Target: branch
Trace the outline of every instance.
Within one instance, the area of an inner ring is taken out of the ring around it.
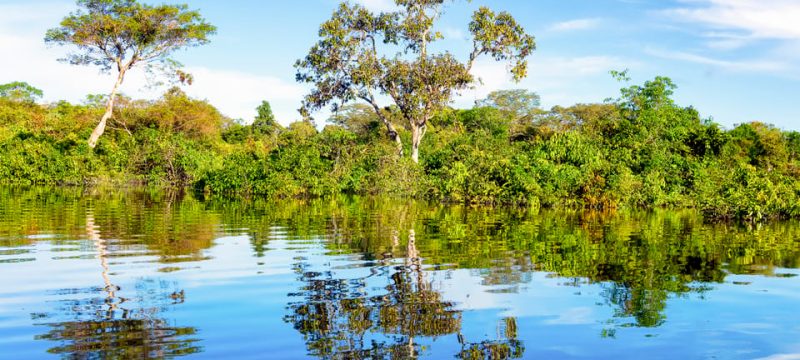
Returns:
[[[467,72],[471,72],[471,70],[473,66],[475,61],[484,51],[484,50],[479,48],[478,45],[477,41],[473,41],[473,51],[470,53],[469,58],[466,69],[467,69]]]
[[[370,104],[373,108],[377,115],[385,124],[389,123],[389,122],[385,115],[376,101],[371,91],[372,90],[367,89],[367,96],[361,95],[358,97]]]
[[[394,81],[391,81],[388,88],[384,86],[384,91],[388,93],[395,103],[401,110],[405,115],[407,108],[404,102],[400,97],[397,91],[396,85]]]

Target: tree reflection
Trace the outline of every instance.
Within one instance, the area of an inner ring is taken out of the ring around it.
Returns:
[[[502,359],[521,358],[524,354],[524,347],[522,342],[518,339],[516,319],[512,317],[503,319],[502,328],[500,329],[502,341],[485,341],[478,343],[464,343],[461,336],[458,338],[463,348],[458,355],[459,358],[472,360],[485,359]]]
[[[69,289],[61,291],[66,294],[89,294],[89,298],[61,301],[56,312],[49,314],[34,314],[37,318],[48,319],[56,318],[70,320],[45,324],[52,329],[45,334],[37,336],[37,339],[53,341],[61,344],[48,350],[51,353],[61,355],[66,358],[98,358],[109,359],[160,358],[180,356],[199,352],[201,348],[195,344],[199,341],[192,337],[197,333],[193,327],[176,327],[159,315],[173,305],[184,302],[185,296],[183,290],[174,290],[162,282],[142,280],[136,283],[136,297],[126,298],[117,295],[122,289],[112,283],[109,270],[109,255],[108,241],[101,236],[92,210],[88,210],[86,217],[86,236],[94,244],[100,264],[104,287],[87,289]],[[104,294],[102,298],[93,297],[99,293]]]
[[[389,253],[371,275],[363,278],[347,279],[336,278],[333,271],[325,273],[308,271],[308,264],[301,262],[294,267],[304,285],[301,292],[289,295],[303,299],[288,305],[291,314],[284,319],[305,337],[309,354],[323,358],[352,359],[381,358],[404,359],[420,356],[421,346],[416,339],[456,335],[463,348],[458,357],[473,359],[480,358],[501,359],[521,357],[524,349],[516,334],[516,321],[510,318],[505,320],[505,340],[468,343],[461,334],[461,312],[454,308],[454,303],[444,300],[432,281],[428,280],[417,245],[415,232],[412,228],[409,232],[403,264],[397,264]],[[377,294],[368,294],[367,281],[374,275],[386,280],[386,286]],[[391,235],[393,249],[399,247],[397,231]]]
[[[327,229],[331,240],[325,245],[337,253],[361,254],[365,259],[408,258],[423,258],[432,266],[467,269],[481,277],[481,282],[491,292],[514,293],[531,280],[531,273],[544,272],[576,281],[576,285],[595,284],[602,288],[600,301],[613,309],[614,318],[611,322],[623,326],[655,327],[664,323],[668,298],[693,294],[701,296],[711,287],[707,284],[724,282],[727,274],[756,273],[774,277],[774,267],[796,267],[800,259],[800,227],[773,224],[749,230],[726,224],[715,225],[706,224],[696,214],[689,212],[671,212],[600,215],[593,213],[564,213],[528,214],[511,209],[476,209],[432,206],[422,203],[408,203],[369,201],[362,203],[311,203],[299,211],[273,214],[277,223],[291,217],[290,234],[298,226],[306,233],[311,229]],[[398,241],[387,223],[412,228],[425,237],[425,242],[416,245],[415,254],[397,246]],[[393,278],[394,294],[402,294],[401,286],[406,283],[423,285],[418,292],[425,289],[423,280],[405,281]],[[398,271],[392,271],[387,277],[409,277]]]
[[[187,327],[172,327],[163,319],[143,317],[145,318],[113,319],[107,319],[88,321],[75,321],[50,324],[52,330],[36,339],[56,341],[62,345],[48,349],[49,353],[60,355],[66,358],[82,359],[87,358],[118,359],[143,359],[173,357],[196,353],[201,350],[190,337],[196,334],[195,328]]]
[[[462,269],[479,278],[485,292],[519,293],[537,272],[551,274],[572,286],[590,285],[602,288],[597,302],[611,309],[614,317],[607,321],[615,326],[657,327],[667,321],[665,307],[671,297],[702,296],[713,284],[728,281],[730,274],[780,275],[775,269],[800,267],[800,226],[795,222],[743,227],[732,224],[706,224],[697,213],[666,211],[607,214],[547,211],[538,213],[521,209],[448,206],[380,198],[346,199],[264,200],[196,199],[192,193],[154,193],[137,190],[115,193],[100,191],[82,196],[71,189],[0,189],[0,246],[21,247],[37,241],[36,234],[59,234],[72,239],[84,232],[84,221],[92,220],[99,240],[94,242],[103,268],[102,280],[94,291],[97,299],[81,300],[75,318],[86,319],[97,309],[123,320],[123,313],[156,306],[137,304],[116,287],[105,257],[150,256],[160,263],[201,260],[220,234],[249,235],[254,255],[269,258],[273,239],[283,241],[323,239],[324,256],[349,254],[375,273],[355,280],[332,270],[311,269],[306,261],[295,265],[304,286],[297,293],[289,321],[309,338],[309,351],[324,357],[333,354],[384,354],[401,358],[420,351],[420,342],[432,337],[459,334],[461,316],[427,277],[438,269]],[[465,354],[477,351],[504,353],[492,342],[463,342]],[[60,238],[51,240],[57,247],[68,243]],[[93,208],[92,219],[86,219],[85,208]],[[510,338],[503,336],[501,342],[511,346]],[[19,256],[9,251],[7,262]],[[168,293],[178,290],[157,290]]]
[[[67,238],[83,236],[86,209],[92,208],[94,223],[102,229],[101,235],[115,242],[107,244],[118,250],[116,256],[144,253],[157,256],[162,263],[172,263],[203,260],[202,252],[212,246],[221,222],[219,214],[206,209],[202,203],[188,194],[178,191],[148,191],[136,188],[119,191],[106,191],[92,188],[84,193],[72,188],[60,188],[54,189],[37,187],[25,190],[0,187],[0,246],[23,246],[35,242],[37,234],[57,234]]]

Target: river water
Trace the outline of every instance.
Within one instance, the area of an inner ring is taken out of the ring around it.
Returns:
[[[503,208],[470,208],[382,198],[349,198],[303,201],[201,199],[197,194],[137,189],[33,188],[0,188],[0,359],[79,358],[323,358],[346,359],[376,358],[487,359],[526,358],[693,359],[800,359],[800,222],[787,222],[756,226],[705,223],[695,212],[665,211],[606,214]]]

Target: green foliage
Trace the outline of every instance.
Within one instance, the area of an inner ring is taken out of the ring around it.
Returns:
[[[610,210],[629,208],[699,208],[708,219],[760,221],[800,216],[800,135],[759,123],[742,124],[729,131],[699,116],[695,108],[678,106],[670,97],[676,86],[667,78],[657,78],[642,85],[625,87],[618,101],[601,104],[581,104],[544,110],[528,107],[520,119],[503,98],[511,93],[496,93],[472,109],[444,109],[431,119],[419,164],[396,156],[396,143],[381,135],[381,119],[368,104],[349,104],[335,112],[322,132],[306,121],[295,122],[285,128],[273,122],[265,105],[254,125],[242,125],[225,118],[207,102],[190,98],[178,89],[169,90],[160,100],[144,101],[119,97],[110,137],[94,151],[82,143],[102,109],[102,101],[79,106],[63,102],[45,105],[0,99],[0,181],[17,183],[76,184],[101,182],[187,185],[214,194],[278,197],[325,197],[337,194],[382,194],[470,204],[513,204],[531,207],[589,208]],[[413,129],[398,128],[398,136],[406,140],[413,135]],[[382,109],[383,116],[394,117],[399,109]],[[531,100],[531,93],[513,93]]]
[[[262,104],[257,107],[257,114],[252,125],[252,129],[254,134],[259,135],[264,135],[269,134],[274,131],[274,130],[277,125],[277,123],[271,109],[271,107],[268,101],[263,101]]]
[[[113,68],[122,71],[138,63],[158,62],[169,66],[168,56],[179,48],[204,44],[208,42],[208,37],[216,32],[216,28],[205,21],[197,11],[189,11],[187,5],[169,5],[165,4],[154,6],[139,3],[135,0],[78,0],[77,4],[81,9],[62,19],[59,27],[48,30],[44,40],[48,43],[77,46],[80,52],[69,54],[63,61],[80,65],[96,65],[107,71]]]
[[[348,131],[353,133],[360,137],[365,139],[378,138],[381,125],[381,120],[375,113],[371,106],[361,103],[353,103],[342,106],[327,122],[341,127]]]
[[[501,111],[506,118],[510,118],[513,122],[523,121],[523,119],[531,117],[539,109],[540,103],[540,98],[538,94],[524,89],[515,89],[513,90],[500,90],[492,92],[488,95],[486,99],[477,102],[477,105],[491,107],[495,108]]]
[[[116,119],[112,126],[116,130],[93,151],[83,140],[91,131],[98,113],[104,111],[93,105],[75,105],[64,102],[48,105],[39,105],[4,101],[0,100],[0,119],[3,125],[0,132],[0,148],[4,155],[0,159],[0,182],[31,184],[79,184],[96,182],[170,184],[189,184],[211,168],[219,165],[223,150],[219,135],[223,118],[218,111],[205,102],[188,98],[185,94],[171,91],[156,101],[125,101],[116,111]]]
[[[237,122],[231,122],[225,126],[221,134],[222,139],[227,143],[236,144],[240,144],[248,139],[252,137],[251,127],[243,125]]]
[[[512,118],[504,115],[500,110],[490,107],[477,107],[472,109],[460,111],[456,114],[457,120],[467,132],[485,131],[496,137],[503,137],[507,136]]]
[[[18,102],[32,103],[43,96],[42,90],[36,88],[25,82],[11,82],[13,83],[0,84],[0,99],[3,99]]]
[[[313,89],[304,99],[301,111],[306,115],[330,104],[335,112],[343,105],[353,101],[363,101],[369,104],[377,117],[384,123],[391,138],[397,142],[402,154],[402,142],[393,122],[378,103],[376,96],[383,95],[389,98],[400,114],[401,120],[411,131],[412,161],[418,162],[418,150],[429,121],[440,111],[444,110],[457,91],[467,89],[475,80],[470,71],[478,56],[487,55],[498,61],[510,61],[510,71],[516,81],[527,75],[527,59],[535,49],[535,41],[510,14],[505,12],[495,13],[484,6],[475,12],[469,25],[473,40],[473,48],[466,63],[459,62],[450,52],[433,53],[429,48],[430,44],[444,37],[433,27],[444,11],[444,1],[423,1],[395,0],[397,11],[374,14],[363,6],[344,2],[320,28],[320,39],[310,50],[308,55],[296,62],[297,81],[313,85]]]
[[[240,123],[241,121],[236,122],[232,121],[228,121],[223,124],[222,138],[228,143],[237,144],[241,144],[248,141],[260,141],[269,138],[274,140],[276,135],[282,130],[281,125],[277,123],[268,101],[264,101],[256,108],[257,114],[251,125],[247,126]]]
[[[220,136],[222,126],[227,120],[216,109],[206,101],[189,98],[180,88],[172,87],[161,98],[154,101],[122,101],[115,111],[114,125],[132,132],[141,129],[155,129],[169,133],[181,133],[196,139],[215,139]]]

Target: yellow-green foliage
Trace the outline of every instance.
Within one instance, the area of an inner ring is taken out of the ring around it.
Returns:
[[[213,167],[218,167],[225,150],[220,136],[225,118],[208,103],[188,98],[182,92],[171,90],[161,99],[151,102],[123,100],[109,126],[111,130],[94,151],[86,145],[86,140],[103,112],[101,105],[75,105],[64,102],[46,105],[0,100],[0,152],[0,181],[8,183],[35,184],[77,184],[102,181],[188,184]]]
[[[397,154],[396,144],[385,134],[385,128],[369,107],[353,105],[336,114],[321,132],[311,122],[296,122],[284,128],[274,122],[266,102],[259,107],[263,119],[256,127],[231,122],[208,103],[191,98],[175,88],[155,101],[137,101],[121,98],[108,133],[93,151],[84,143],[102,112],[101,100],[92,105],[75,105],[64,102],[46,105],[0,99],[0,181],[18,183],[75,184],[114,181],[195,186],[199,190],[217,194],[280,197],[319,197],[337,194],[386,194],[472,204],[513,204],[531,206],[608,209],[665,207],[701,209],[708,218],[758,221],[774,218],[800,217],[800,135],[759,123],[742,124],[729,131],[699,117],[697,110],[675,104],[670,97],[674,85],[667,78],[657,78],[642,85],[625,88],[616,102],[540,109],[503,109],[505,102],[466,110],[446,109],[431,120],[421,147],[419,165]],[[396,124],[408,155],[410,131]]]

